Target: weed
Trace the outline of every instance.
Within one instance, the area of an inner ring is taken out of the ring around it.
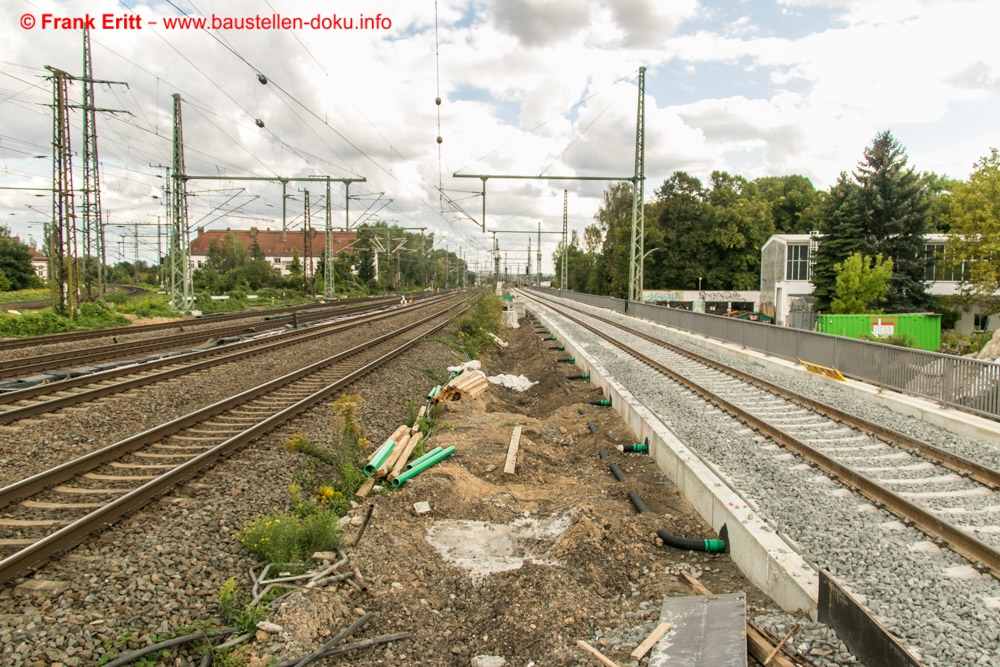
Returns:
[[[335,427],[339,429],[339,444],[334,460],[341,478],[332,486],[346,498],[351,497],[364,482],[363,468],[370,449],[370,444],[366,437],[358,412],[363,399],[358,395],[350,395],[339,398],[333,406],[338,418]]]
[[[445,422],[441,425],[441,429],[447,431],[451,431],[455,430],[455,426],[447,422]]]
[[[445,384],[448,380],[448,375],[436,368],[419,368],[418,370],[435,384]]]
[[[465,316],[458,321],[458,338],[462,348],[470,358],[478,359],[495,344],[489,334],[497,334],[502,328],[502,321],[503,301],[497,296],[491,292],[484,292],[479,295]]]
[[[251,631],[256,628],[257,623],[266,618],[265,606],[261,604],[251,605],[249,592],[238,586],[235,576],[226,581],[219,590],[219,615],[226,625],[238,627],[245,631]]]
[[[407,398],[407,410],[406,425],[412,428],[412,427],[416,422],[419,412],[419,408],[416,402],[411,398]]]
[[[273,513],[253,520],[239,530],[240,543],[266,563],[288,563],[307,560],[315,551],[332,551],[340,547],[344,539],[339,521],[340,517],[335,508],[323,508],[314,499],[302,500],[300,487],[294,483],[289,489],[294,508],[293,513]],[[335,499],[335,492],[330,494],[331,501]]]
[[[294,434],[284,445],[284,450],[292,452],[300,452],[311,456],[327,464],[337,464],[337,457],[330,452],[319,448],[312,444],[304,434]]]

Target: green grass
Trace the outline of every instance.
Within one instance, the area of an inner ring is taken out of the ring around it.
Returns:
[[[24,301],[31,301],[50,298],[51,292],[47,289],[26,289],[13,291],[0,292],[0,304]]]

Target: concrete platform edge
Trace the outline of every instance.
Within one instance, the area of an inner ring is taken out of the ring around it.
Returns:
[[[783,540],[717,475],[692,451],[688,448],[652,413],[548,317],[543,320],[576,359],[577,366],[590,373],[590,382],[600,387],[612,401],[612,407],[619,412],[641,443],[648,438],[651,454],[659,467],[679,488],[682,494],[717,532],[726,523],[729,532],[730,556],[747,578],[786,611],[803,611],[815,620],[817,614],[818,594],[818,572]],[[542,319],[548,308],[533,304],[529,307]]]

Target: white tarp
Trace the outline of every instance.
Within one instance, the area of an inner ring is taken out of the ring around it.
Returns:
[[[523,375],[517,376],[510,374],[498,374],[500,375],[486,377],[492,384],[500,384],[508,388],[523,392],[539,382],[531,381]]]

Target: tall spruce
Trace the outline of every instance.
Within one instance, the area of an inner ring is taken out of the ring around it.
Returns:
[[[861,215],[866,231],[865,254],[872,256],[879,254],[892,259],[894,268],[885,299],[885,312],[916,312],[930,310],[931,298],[926,290],[925,273],[927,262],[924,251],[924,235],[930,227],[930,203],[924,180],[911,168],[907,168],[907,159],[903,148],[888,130],[877,135],[870,147],[866,148],[863,161],[859,163],[855,178],[860,186]]]
[[[860,206],[860,187],[842,171],[835,184],[819,206],[820,230],[822,239],[813,261],[811,280],[815,287],[813,294],[818,300],[816,306],[817,310],[828,312],[836,295],[836,265],[841,264],[853,253],[861,254],[865,247],[866,230],[863,224]]]
[[[931,298],[926,291],[925,274],[924,235],[930,227],[930,203],[925,182],[907,163],[905,151],[888,130],[877,135],[865,152],[852,181],[843,173],[821,206],[820,229],[823,235],[813,266],[812,280],[819,310],[828,311],[836,292],[836,272],[833,265],[843,262],[851,252],[874,256],[879,254],[893,260],[894,269],[884,301],[885,312],[890,313],[927,311],[931,306]]]

